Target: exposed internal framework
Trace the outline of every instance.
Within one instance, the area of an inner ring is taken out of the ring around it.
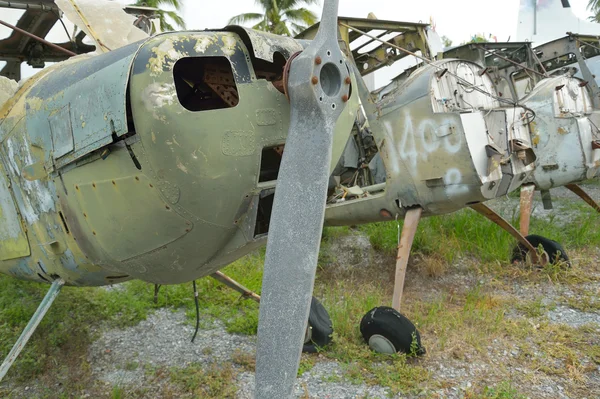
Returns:
[[[531,122],[533,147],[537,157],[535,173],[525,182],[535,184],[537,188],[542,190],[591,178],[598,174],[600,154],[596,149],[600,134],[600,115],[598,110],[600,91],[592,71],[600,55],[600,41],[598,37],[569,34],[564,37],[531,49],[531,43],[492,43],[472,44],[453,49],[445,53],[444,57],[458,57],[477,60],[485,67],[499,89],[505,86],[512,94],[514,100],[531,109],[536,116]]]
[[[395,200],[399,208],[417,205],[424,207],[427,213],[429,201],[457,203],[461,206],[508,193],[518,187],[532,171],[535,157],[531,149],[529,123],[532,118],[531,112],[521,107],[515,107],[510,99],[504,100],[487,70],[473,62],[448,59],[419,65],[407,69],[389,84],[362,97],[363,105],[349,141],[332,177],[329,202],[333,204],[365,199],[386,191],[393,191],[400,180],[404,186],[411,181],[415,183],[412,196],[405,193]],[[339,20],[343,37],[348,38],[347,49],[357,60],[358,71],[364,75],[387,66],[408,55],[416,55],[424,59],[432,52],[427,39],[426,25],[397,24],[394,31],[390,22],[373,20]],[[473,165],[450,169],[439,165],[452,164],[451,157],[473,159]],[[357,43],[360,34],[351,28],[360,25],[356,31],[368,33]],[[441,207],[449,211],[456,208],[447,204]],[[397,212],[388,206],[387,213]],[[474,193],[472,188],[482,186]],[[398,146],[390,147],[391,142]]]

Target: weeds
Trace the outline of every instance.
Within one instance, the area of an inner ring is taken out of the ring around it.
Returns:
[[[397,249],[398,225],[392,222],[351,227],[325,227],[314,294],[328,309],[334,328],[333,343],[328,350],[317,355],[303,355],[299,375],[311,370],[322,357],[341,363],[344,376],[330,376],[328,380],[383,385],[393,393],[420,391],[444,386],[449,381],[440,381],[433,371],[436,364],[451,361],[471,362],[475,359],[497,366],[498,359],[522,368],[535,367],[538,372],[581,381],[591,364],[600,364],[600,351],[595,328],[584,327],[577,329],[551,324],[544,317],[557,300],[582,311],[597,311],[600,307],[594,291],[585,291],[580,284],[599,280],[598,267],[584,248],[596,248],[600,242],[599,216],[583,206],[570,204],[578,212],[570,223],[558,228],[554,220],[532,219],[531,231],[559,241],[574,260],[572,269],[550,264],[543,268],[508,263],[515,242],[510,235],[469,209],[440,217],[428,217],[421,222],[414,242],[402,311],[419,329],[427,355],[415,358],[403,355],[379,355],[369,350],[357,326],[366,312],[377,306],[390,305],[393,288],[394,260]],[[15,380],[53,379],[57,372],[52,365],[63,364],[68,370],[67,389],[78,393],[91,377],[90,366],[84,361],[86,348],[95,337],[89,326],[101,324],[110,328],[135,325],[155,308],[184,309],[191,324],[195,316],[191,284],[162,286],[157,303],[153,303],[153,285],[138,281],[123,283],[123,289],[79,288],[65,287],[10,372]],[[254,371],[254,354],[235,352],[230,363],[190,366],[183,369],[150,369],[151,378],[166,378],[176,391],[202,397],[234,397],[236,387],[233,382],[239,370]],[[215,317],[222,320],[229,333],[256,335],[259,305],[207,277],[197,280],[203,328],[210,328]],[[49,286],[0,276],[0,353],[7,353],[38,305]],[[341,237],[362,233],[367,236],[377,257],[369,257],[370,267],[358,270],[336,268],[335,263],[344,261],[328,252],[328,244]],[[260,295],[264,249],[242,258],[222,271]],[[511,294],[511,285],[536,286],[564,284],[581,295],[542,300],[542,295],[524,298]],[[476,385],[486,388],[469,390],[466,397],[491,399],[522,398],[512,379],[489,387],[489,383]],[[132,360],[123,366],[125,370],[146,369],[147,365]],[[499,366],[493,368],[491,378],[499,382],[507,377]],[[113,386],[112,398],[125,397],[128,392]],[[518,350],[518,355],[512,357],[503,354],[506,348]],[[515,212],[509,219],[518,225]],[[421,273],[414,273],[413,266],[417,266]],[[458,275],[469,278],[452,280]]]

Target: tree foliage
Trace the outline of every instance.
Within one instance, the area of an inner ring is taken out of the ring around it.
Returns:
[[[185,21],[179,14],[182,10],[182,0],[138,0],[131,5],[140,6],[158,8],[157,14],[159,19],[161,31],[165,32],[168,31],[174,31],[175,29],[168,19],[170,19],[178,28],[185,29]],[[160,8],[165,6],[172,7],[176,9],[175,11],[162,9]]]
[[[452,46],[453,41],[449,38],[447,36],[443,35],[441,38],[442,42],[444,47],[447,48],[451,46]]]
[[[319,0],[256,0],[257,5],[262,8],[262,13],[245,13],[232,17],[229,21],[230,24],[237,24],[256,23],[252,28],[258,30],[265,31],[280,35],[290,36],[294,36],[317,22],[317,16],[311,11],[302,5],[308,5],[319,4]]]
[[[588,19],[591,21],[595,22],[600,23],[600,0],[589,0],[587,7],[587,10],[591,11],[593,15],[591,15]]]

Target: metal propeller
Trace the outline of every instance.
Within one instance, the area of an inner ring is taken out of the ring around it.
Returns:
[[[338,43],[337,15],[339,0],[325,0],[323,14],[317,35],[308,47],[291,62],[288,87],[291,112],[289,131],[278,177],[269,231],[261,296],[258,335],[256,375],[256,399],[283,399],[291,396],[298,369],[308,319],[323,225],[332,152],[334,127],[348,100],[350,85],[349,70]]]

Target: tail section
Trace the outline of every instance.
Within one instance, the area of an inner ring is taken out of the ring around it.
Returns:
[[[600,35],[600,24],[586,21],[580,19],[574,15],[570,6],[569,0],[521,0],[520,5],[519,16],[516,41],[528,41],[533,42],[534,46],[554,40],[564,36],[569,32],[590,35]]]

